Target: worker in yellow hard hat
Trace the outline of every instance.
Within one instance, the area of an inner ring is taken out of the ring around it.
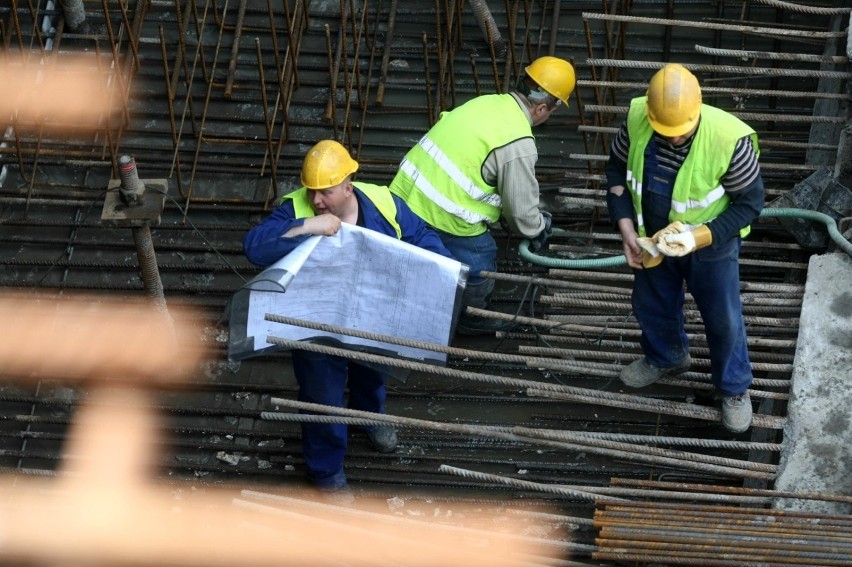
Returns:
[[[335,235],[343,223],[357,225],[404,241],[447,257],[452,257],[436,234],[397,197],[385,187],[351,180],[359,165],[341,144],[333,140],[323,140],[311,148],[304,159],[301,174],[301,187],[285,195],[273,213],[247,233],[243,241],[244,252],[252,263],[264,267],[276,262],[312,235]],[[386,394],[384,373],[344,358],[294,349],[291,354],[295,376],[299,385],[299,401],[342,407],[347,386],[349,391],[349,408],[383,413]],[[308,479],[320,490],[342,496],[351,495],[343,467],[347,444],[347,426],[342,424],[306,423],[302,425],[302,444]],[[364,428],[374,448],[381,452],[394,452],[398,441],[396,430],[385,425]]]
[[[691,362],[684,325],[684,281],[703,318],[709,350],[712,381],[721,403],[722,424],[730,431],[743,432],[751,426],[752,410],[748,389],[753,380],[740,299],[738,259],[741,242],[764,206],[764,188],[758,161],[759,147],[755,131],[733,115],[704,103],[697,78],[683,65],[667,64],[651,78],[646,96],[632,99],[627,118],[613,141],[607,168],[607,202],[610,217],[621,233],[624,253],[634,273],[632,305],[642,330],[641,345],[645,356],[625,367],[619,376],[626,385],[638,388],[690,368]]]
[[[487,308],[495,281],[479,276],[481,271],[496,271],[497,245],[487,226],[504,218],[511,231],[531,240],[532,251],[539,251],[551,233],[551,215],[539,208],[539,186],[534,172],[538,154],[531,127],[545,123],[555,110],[567,104],[575,86],[575,73],[571,63],[557,57],[545,56],[535,60],[525,68],[525,73],[511,93],[482,95],[442,115],[440,119],[405,156],[390,186],[391,191],[404,198],[413,211],[438,231],[443,242],[458,260],[470,266],[470,278],[462,300],[463,307]],[[512,327],[502,322],[463,313],[456,328],[461,335],[485,333]]]

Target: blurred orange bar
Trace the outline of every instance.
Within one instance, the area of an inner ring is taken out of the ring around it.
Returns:
[[[112,112],[116,105],[116,97],[109,84],[111,76],[99,69],[95,56],[86,57],[75,54],[51,54],[51,58],[45,62],[37,53],[33,53],[26,59],[11,55],[0,59],[0,115],[3,121],[10,117],[19,122],[34,122],[49,128],[96,128],[102,117]]]

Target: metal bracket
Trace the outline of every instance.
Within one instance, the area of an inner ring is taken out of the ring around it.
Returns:
[[[101,220],[118,227],[138,227],[144,224],[159,223],[164,209],[166,193],[168,189],[167,179],[145,179],[139,180],[145,185],[146,191],[142,193],[140,203],[134,206],[127,205],[120,197],[121,179],[110,179],[104,203]]]

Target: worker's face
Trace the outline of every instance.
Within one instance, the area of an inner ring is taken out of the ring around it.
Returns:
[[[689,139],[696,131],[698,127],[697,123],[691,130],[684,134],[679,136],[662,136],[667,142],[673,146],[680,146],[686,143]]]
[[[317,190],[309,190],[312,208],[316,215],[329,213],[339,217],[343,214],[347,201],[352,195],[353,190],[351,182],[349,179],[339,184],[325,189]]]

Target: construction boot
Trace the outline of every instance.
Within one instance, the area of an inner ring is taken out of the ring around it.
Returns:
[[[392,452],[397,448],[398,442],[398,436],[395,428],[387,426],[377,426],[366,433],[375,450],[382,453],[388,453]]]
[[[721,420],[724,427],[728,430],[735,433],[740,433],[745,431],[751,426],[753,414],[751,402],[749,393],[747,391],[734,396],[724,396],[722,399]]]
[[[666,368],[661,368],[650,365],[644,357],[633,362],[624,368],[621,372],[619,377],[624,384],[630,387],[639,388],[647,386],[655,382],[664,377],[674,375],[682,372],[688,369],[691,364],[691,358],[688,354],[683,362],[675,366]]]

